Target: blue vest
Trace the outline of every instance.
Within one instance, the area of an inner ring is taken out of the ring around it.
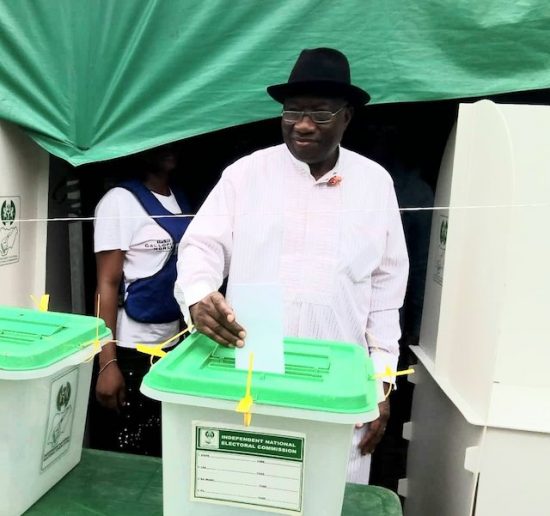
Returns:
[[[179,306],[174,296],[174,287],[177,275],[177,263],[178,245],[190,222],[189,217],[174,217],[160,202],[143,183],[137,180],[123,182],[117,185],[130,191],[140,203],[148,214],[156,218],[152,219],[169,234],[173,242],[172,252],[160,270],[156,273],[148,277],[138,279],[129,284],[125,292],[124,309],[129,317],[139,322],[146,323],[166,323],[173,322],[179,319],[181,314]],[[172,188],[174,195],[182,213],[189,213],[188,203],[182,192]]]

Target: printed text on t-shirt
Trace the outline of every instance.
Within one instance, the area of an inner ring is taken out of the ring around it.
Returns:
[[[170,239],[159,239],[157,240],[150,240],[145,242],[141,245],[135,246],[135,248],[143,248],[148,250],[159,251],[171,251],[173,247],[173,241]]]

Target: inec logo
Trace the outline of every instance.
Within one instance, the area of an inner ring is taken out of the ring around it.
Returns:
[[[4,200],[0,209],[0,219],[3,225],[7,227],[12,226],[16,218],[16,208],[15,204],[13,200]]]
[[[69,404],[71,396],[71,384],[68,382],[60,387],[57,395],[56,404],[57,410],[60,411],[64,410]]]
[[[433,280],[442,287],[443,281],[443,275],[445,258],[447,237],[448,235],[448,215],[440,215],[439,232],[439,246],[434,257],[433,268]]]
[[[42,470],[46,469],[62,455],[68,451],[71,446],[72,428],[77,399],[78,381],[79,368],[75,368],[52,381],[49,389],[50,393],[49,407],[47,420],[46,433],[43,443]]]
[[[445,249],[447,237],[448,227],[448,220],[447,218],[443,218],[441,222],[440,229],[439,240],[440,238],[440,245],[442,249]]]
[[[199,430],[200,439],[199,444],[200,448],[214,449],[218,449],[220,441],[219,430],[210,428],[206,428],[202,427]]]
[[[54,415],[49,436],[48,444],[54,448],[60,444],[63,439],[67,439],[68,426],[70,422],[69,416],[72,414],[71,395],[71,382],[67,382],[60,385],[55,402],[55,406],[57,411]]]
[[[0,266],[11,264],[19,261],[19,230],[17,220],[21,210],[19,197],[0,197]]]

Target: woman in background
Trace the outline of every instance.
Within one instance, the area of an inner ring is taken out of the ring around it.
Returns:
[[[97,269],[97,293],[99,297],[100,315],[112,332],[114,341],[104,346],[99,355],[95,387],[95,400],[90,408],[90,445],[96,448],[157,456],[161,455],[160,404],[142,395],[139,390],[142,379],[150,367],[150,356],[136,351],[136,344],[159,345],[180,331],[181,314],[173,293],[176,274],[177,246],[190,221],[189,217],[172,217],[176,215],[190,213],[185,196],[170,186],[170,178],[177,165],[175,149],[169,145],[143,153],[144,172],[141,179],[124,182],[106,193],[96,208],[94,231],[94,246]]]

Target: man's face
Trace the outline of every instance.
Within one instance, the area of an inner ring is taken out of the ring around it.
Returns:
[[[316,123],[307,115],[294,123],[289,123],[282,120],[282,132],[284,141],[292,154],[295,158],[310,165],[321,166],[335,157],[336,150],[342,139],[345,130],[352,116],[352,108],[346,105],[346,100],[304,95],[294,97],[290,97],[285,100],[283,110],[288,111],[326,111],[335,112],[344,107],[330,122],[322,124]]]

